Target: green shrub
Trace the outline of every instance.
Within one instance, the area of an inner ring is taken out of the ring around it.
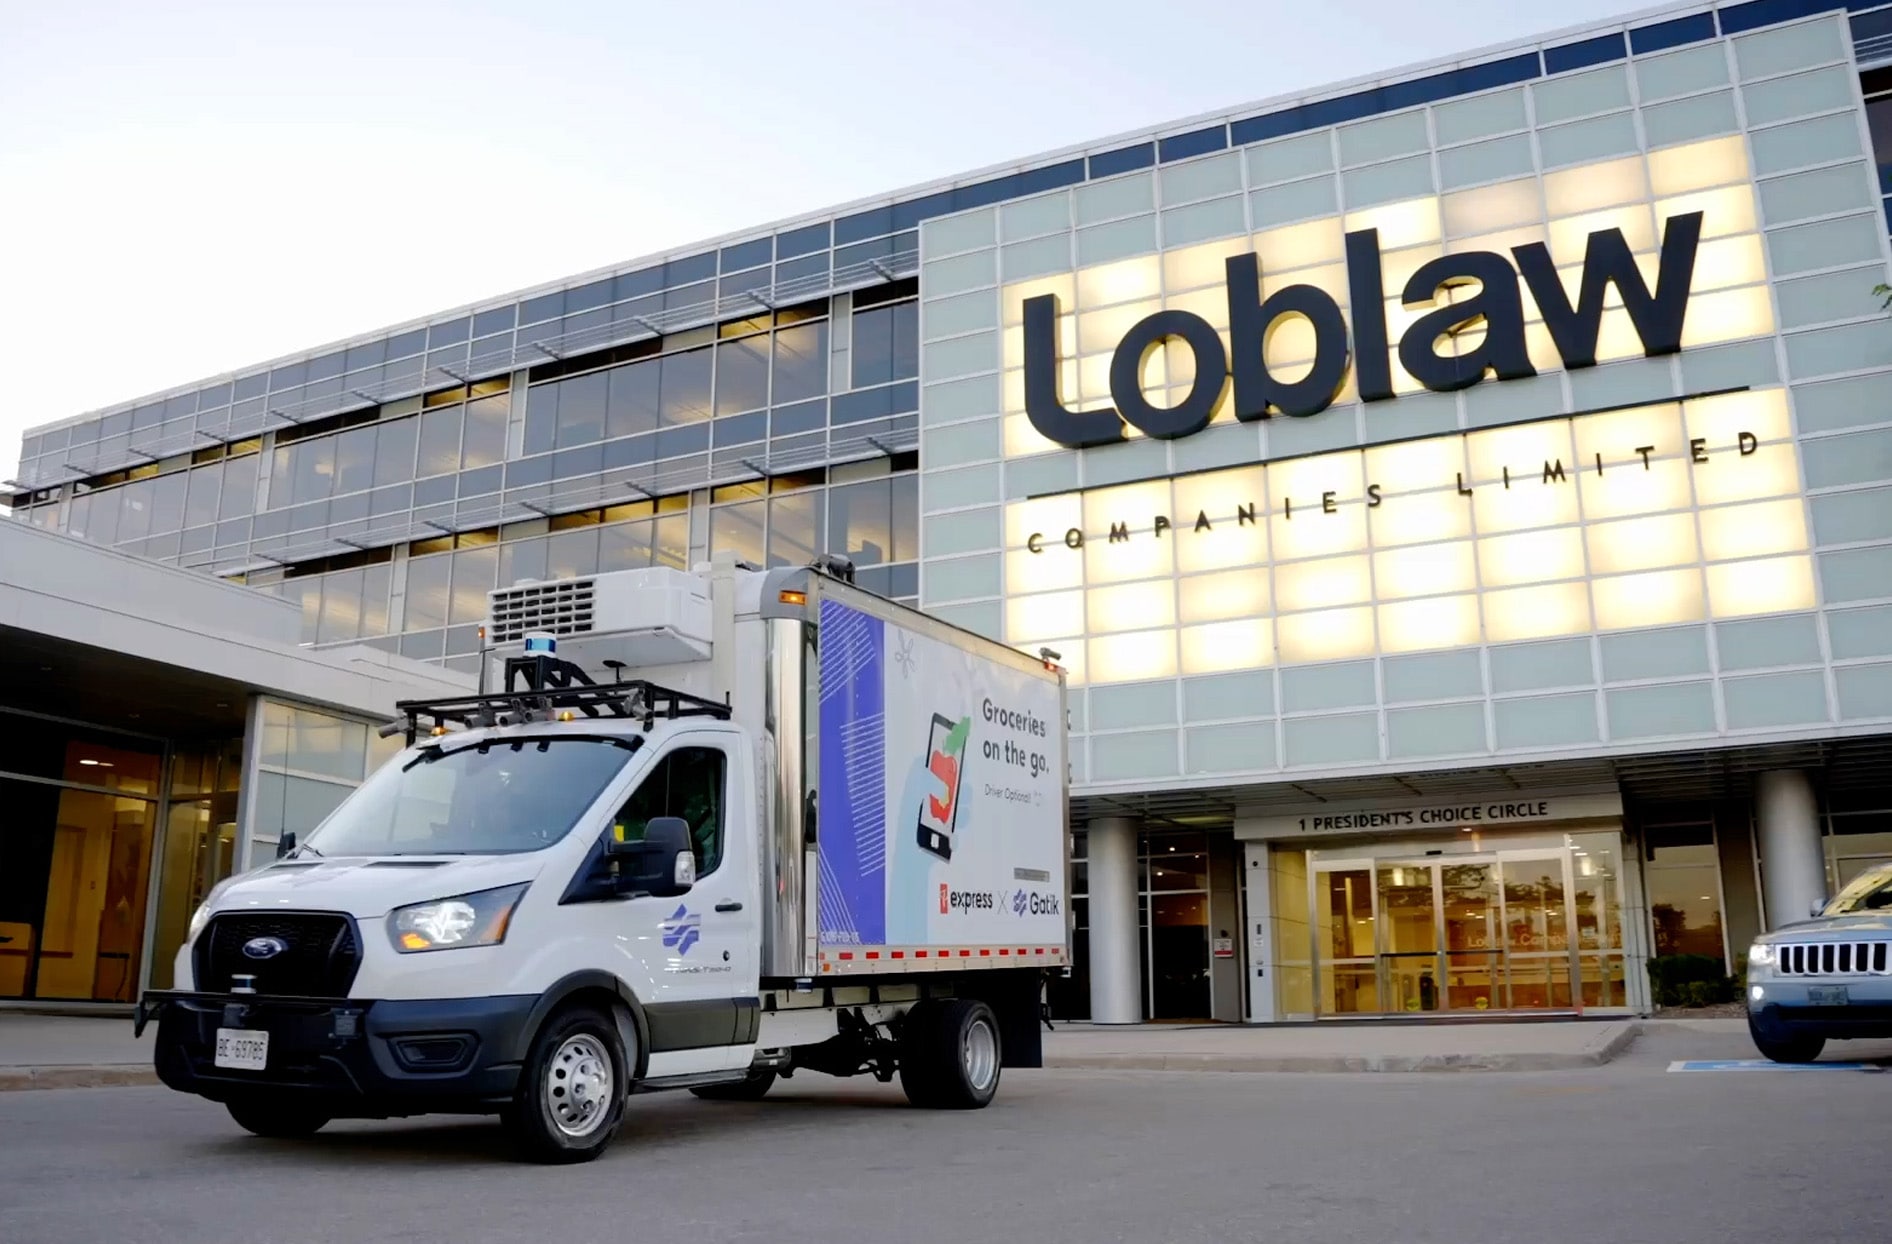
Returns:
[[[1728,974],[1724,962],[1718,957],[1695,955],[1670,955],[1652,958],[1648,964],[1654,1002],[1661,1007],[1702,1007],[1731,1001],[1738,995],[1739,983]]]

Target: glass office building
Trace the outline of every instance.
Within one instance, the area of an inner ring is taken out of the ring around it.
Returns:
[[[1737,967],[1746,936],[1791,918],[1892,846],[1892,320],[1880,305],[1892,215],[1892,5],[1838,0],[1684,5],[1131,134],[573,278],[32,431],[13,490],[14,517],[288,598],[313,645],[362,642],[461,671],[476,669],[485,594],[493,586],[736,553],[759,566],[845,553],[867,586],[1023,648],[1055,650],[1071,670],[1078,969],[1057,998],[1070,1016],[1281,1020],[1475,1011],[1646,1009],[1650,959],[1692,953]]]

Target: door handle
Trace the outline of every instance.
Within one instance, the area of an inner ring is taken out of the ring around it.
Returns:
[[[730,900],[724,900],[716,904],[714,910],[719,913],[725,913],[736,912],[742,910],[743,905],[740,901]]]

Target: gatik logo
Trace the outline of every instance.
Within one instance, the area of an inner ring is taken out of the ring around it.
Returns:
[[[951,891],[947,886],[941,885],[941,914],[970,912],[976,910],[995,910],[999,904],[997,898],[992,892],[962,891]]]
[[[1060,913],[1061,905],[1057,895],[1046,895],[1030,891],[1020,890],[1013,893],[1010,904],[1014,914],[1021,918],[1027,915],[1056,915]]]
[[[1036,432],[1061,446],[1080,448],[1121,442],[1126,422],[1154,439],[1192,436],[1208,425],[1231,378],[1237,419],[1315,416],[1336,401],[1353,366],[1363,402],[1394,398],[1382,260],[1377,229],[1346,234],[1349,298],[1355,318],[1351,330],[1334,296],[1310,284],[1292,284],[1262,299],[1259,259],[1252,251],[1225,260],[1230,348],[1206,318],[1183,310],[1160,310],[1135,323],[1115,347],[1108,377],[1114,408],[1070,411],[1059,393],[1058,300],[1054,294],[1028,298],[1023,305],[1025,405]],[[1646,285],[1621,228],[1590,233],[1576,303],[1572,303],[1547,247],[1542,242],[1513,247],[1511,259],[1492,251],[1460,252],[1432,260],[1419,268],[1400,293],[1405,307],[1434,306],[1444,290],[1476,286],[1476,292],[1420,316],[1396,345],[1401,367],[1428,390],[1444,393],[1470,387],[1492,374],[1502,381],[1537,375],[1528,352],[1520,276],[1531,292],[1566,369],[1594,367],[1605,301],[1613,284],[1649,357],[1679,352],[1704,215],[1694,211],[1666,219],[1654,290]],[[1157,407],[1142,392],[1146,358],[1174,337],[1194,355],[1195,379],[1187,396],[1175,407]],[[1287,382],[1274,377],[1264,356],[1265,342],[1281,320],[1291,316],[1307,319],[1315,337],[1315,361],[1302,378]],[[1448,357],[1437,354],[1436,343],[1482,325],[1485,339]]]
[[[660,925],[663,946],[667,949],[675,949],[680,957],[687,955],[692,947],[699,941],[701,916],[687,911],[687,906],[681,904],[666,922]]]

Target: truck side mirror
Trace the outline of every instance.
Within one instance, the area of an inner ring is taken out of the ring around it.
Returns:
[[[1811,903],[1809,915],[1813,918],[1817,918],[1821,916],[1827,903],[1826,899],[1816,899]]]
[[[656,817],[647,823],[643,839],[635,842],[611,841],[607,844],[607,855],[618,863],[617,890],[620,894],[643,894],[664,898],[681,896],[692,888],[695,880],[695,860],[688,823],[677,817]]]

